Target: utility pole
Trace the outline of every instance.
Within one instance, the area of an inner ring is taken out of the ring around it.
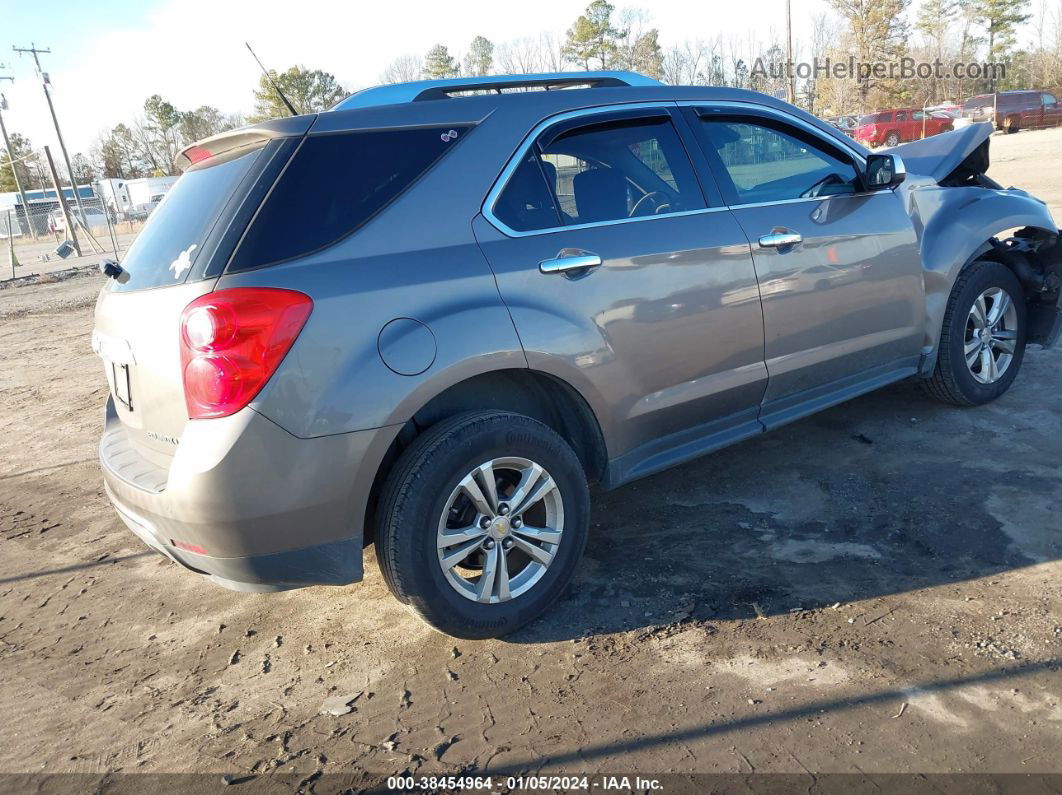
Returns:
[[[46,144],[44,151],[62,213],[65,221],[65,232],[69,236],[75,250],[80,257],[82,254],[77,235],[69,210],[69,206],[67,202],[61,186],[59,182],[57,171],[49,148]]]
[[[26,222],[34,240],[37,240],[37,233],[32,221],[28,199],[15,166],[15,156],[9,138],[3,118],[3,111],[8,109],[6,98],[0,92],[0,127],[5,147],[8,153],[10,164],[16,187],[20,197]],[[0,80],[6,80],[13,82],[15,78],[8,76],[0,76]],[[6,64],[0,64],[0,68],[6,68]]]
[[[35,61],[37,72],[41,79],[44,92],[51,115],[66,168],[70,178],[75,202],[83,224],[87,229],[87,220],[80,199],[75,177],[58,121],[49,89],[50,79],[47,73],[43,71],[39,59],[39,54],[50,54],[50,48],[38,50],[32,42],[30,48],[20,48],[13,46],[13,51],[20,53],[31,53]]]
[[[793,62],[792,41],[791,8],[791,0],[786,0],[786,58],[787,62],[786,85],[786,98],[789,103],[794,104],[796,99],[795,92],[795,71]]]

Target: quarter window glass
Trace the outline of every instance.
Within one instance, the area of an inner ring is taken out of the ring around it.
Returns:
[[[705,203],[687,155],[669,119],[652,118],[593,123],[567,131],[554,138],[544,135],[514,173],[494,207],[495,215],[514,230],[521,231],[666,214],[705,208]],[[548,197],[539,192],[544,181]],[[540,173],[536,176],[532,163],[537,165]]]
[[[416,128],[309,136],[302,143],[262,206],[235,254],[228,270],[239,270],[277,262],[310,253],[334,243],[356,230],[421,177],[434,162],[452,149],[468,130],[464,127]]]
[[[553,191],[556,181],[556,168],[552,169],[552,178],[553,185],[548,185],[545,176],[551,171],[533,152],[529,152],[520,163],[493,208],[495,216],[513,230],[526,231],[556,227],[562,225],[554,200]]]
[[[711,154],[719,156],[716,162],[730,179],[738,205],[853,193],[859,189],[858,175],[852,162],[841,155],[813,145],[794,134],[759,123],[702,119],[701,125]]]

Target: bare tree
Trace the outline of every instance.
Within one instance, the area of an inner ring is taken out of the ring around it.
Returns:
[[[386,84],[415,81],[421,78],[423,71],[423,65],[419,56],[408,54],[398,57],[389,64],[380,75],[380,82]]]
[[[528,37],[501,44],[497,49],[497,62],[504,74],[528,74],[552,70],[547,66],[548,55],[544,48],[542,39]]]

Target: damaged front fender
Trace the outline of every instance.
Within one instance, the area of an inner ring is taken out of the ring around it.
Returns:
[[[1030,268],[1041,273],[1059,270],[1051,260],[1052,252],[1057,252],[1058,230],[1046,205],[1023,191],[995,189],[983,187],[946,187],[928,185],[911,190],[912,215],[920,235],[926,301],[925,352],[924,372],[932,372],[947,301],[959,273],[965,266],[982,256],[999,260],[1014,268],[1015,257],[1003,259],[999,256],[1002,236],[1013,230],[1027,229],[1027,239],[1039,241],[1038,250],[1020,252]],[[1030,287],[1023,278],[1028,297]]]

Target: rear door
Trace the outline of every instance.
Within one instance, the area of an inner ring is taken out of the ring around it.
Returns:
[[[1021,109],[1022,127],[1029,128],[1035,128],[1043,126],[1043,107],[1040,92],[1024,92],[1018,95]]]
[[[563,377],[581,390],[598,412],[614,463],[614,482],[645,474],[760,429],[755,417],[766,384],[761,310],[754,268],[746,238],[731,213],[717,201],[706,200],[668,107],[582,110],[540,125],[501,176],[475,225],[476,237],[495,272],[502,297],[508,305],[531,367]]]
[[[900,197],[891,191],[865,192],[855,155],[798,120],[781,112],[748,113],[733,106],[711,106],[688,110],[722,193],[751,243],[762,299],[765,336],[765,357],[769,378],[761,419],[768,428],[915,371],[923,341],[924,292],[917,239]]]
[[[1043,125],[1051,127],[1062,124],[1062,108],[1059,107],[1056,97],[1052,94],[1048,92],[1042,92],[1040,95],[1043,107]]]

